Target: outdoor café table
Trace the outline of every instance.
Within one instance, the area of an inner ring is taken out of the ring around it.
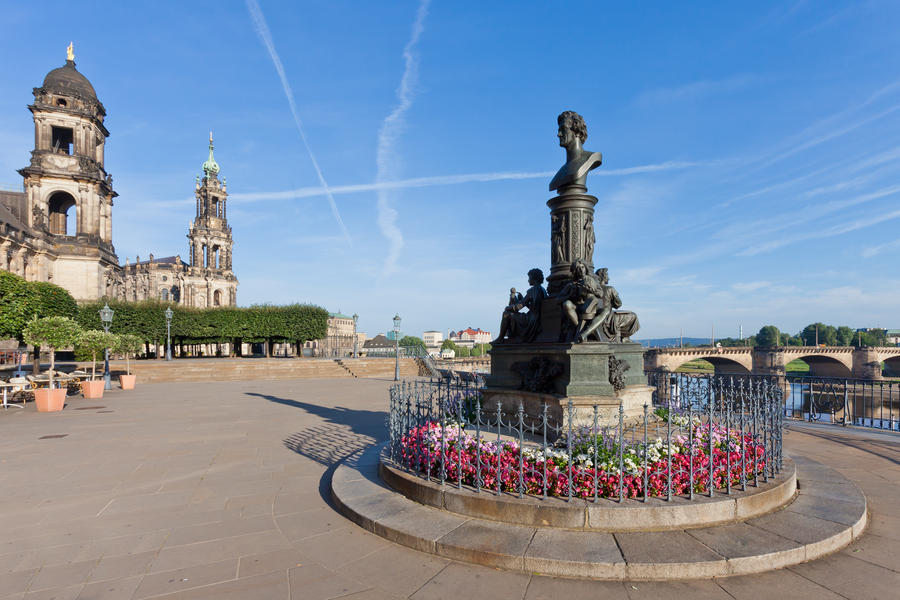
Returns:
[[[9,388],[21,387],[24,384],[18,383],[12,383],[0,381],[0,387],[2,387],[2,402],[4,410],[8,410],[8,394]],[[20,408],[24,408],[24,401],[22,406],[13,405]]]

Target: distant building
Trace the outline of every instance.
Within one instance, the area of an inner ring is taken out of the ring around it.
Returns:
[[[476,344],[488,344],[492,341],[491,332],[478,329],[468,328],[458,331],[450,331],[448,337],[451,341],[457,345],[469,348],[473,348]]]
[[[423,332],[423,340],[426,347],[429,351],[439,348],[443,341],[443,337],[442,332],[433,330]]]
[[[331,312],[328,316],[326,338],[305,342],[305,348],[309,349],[311,354],[318,356],[336,358],[349,356],[353,354],[355,328],[353,317],[339,312]],[[358,347],[360,350],[365,340],[365,333]]]
[[[394,356],[396,345],[395,341],[388,339],[385,334],[378,334],[373,338],[366,341],[363,348],[367,356]]]
[[[886,332],[886,343],[896,345],[900,344],[900,329],[887,329]]]

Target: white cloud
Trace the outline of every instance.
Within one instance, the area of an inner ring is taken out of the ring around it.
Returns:
[[[657,89],[644,92],[637,97],[637,104],[644,106],[652,106],[666,103],[682,101],[695,101],[700,98],[718,94],[729,93],[742,89],[755,83],[760,79],[755,75],[741,74],[718,80],[702,80],[674,87]]]

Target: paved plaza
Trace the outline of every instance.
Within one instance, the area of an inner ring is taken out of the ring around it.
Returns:
[[[817,561],[766,574],[682,583],[581,581],[505,572],[451,561],[397,546],[364,531],[332,509],[329,493],[330,475],[338,461],[385,437],[388,379],[308,379],[294,380],[139,385],[134,392],[111,391],[101,400],[71,399],[62,413],[35,413],[33,405],[0,411],[0,599],[126,599],[151,598],[282,599],[493,598],[559,599],[618,598],[891,598],[900,590],[900,435],[791,423],[785,439],[787,453],[826,462],[857,483],[867,496],[871,520],[863,538],[836,554]]]

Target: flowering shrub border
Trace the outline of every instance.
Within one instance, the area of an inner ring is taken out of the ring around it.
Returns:
[[[458,424],[446,424],[430,421],[403,434],[400,445],[400,461],[402,465],[427,476],[475,487],[529,495],[588,498],[636,498],[645,497],[668,497],[670,484],[672,495],[708,494],[710,478],[714,489],[743,485],[766,473],[766,448],[748,433],[697,422],[691,423],[687,435],[673,435],[668,443],[661,438],[646,442],[626,442],[623,436],[581,428],[574,432],[571,442],[566,439],[565,448],[521,445],[515,441],[490,441],[470,435]]]

